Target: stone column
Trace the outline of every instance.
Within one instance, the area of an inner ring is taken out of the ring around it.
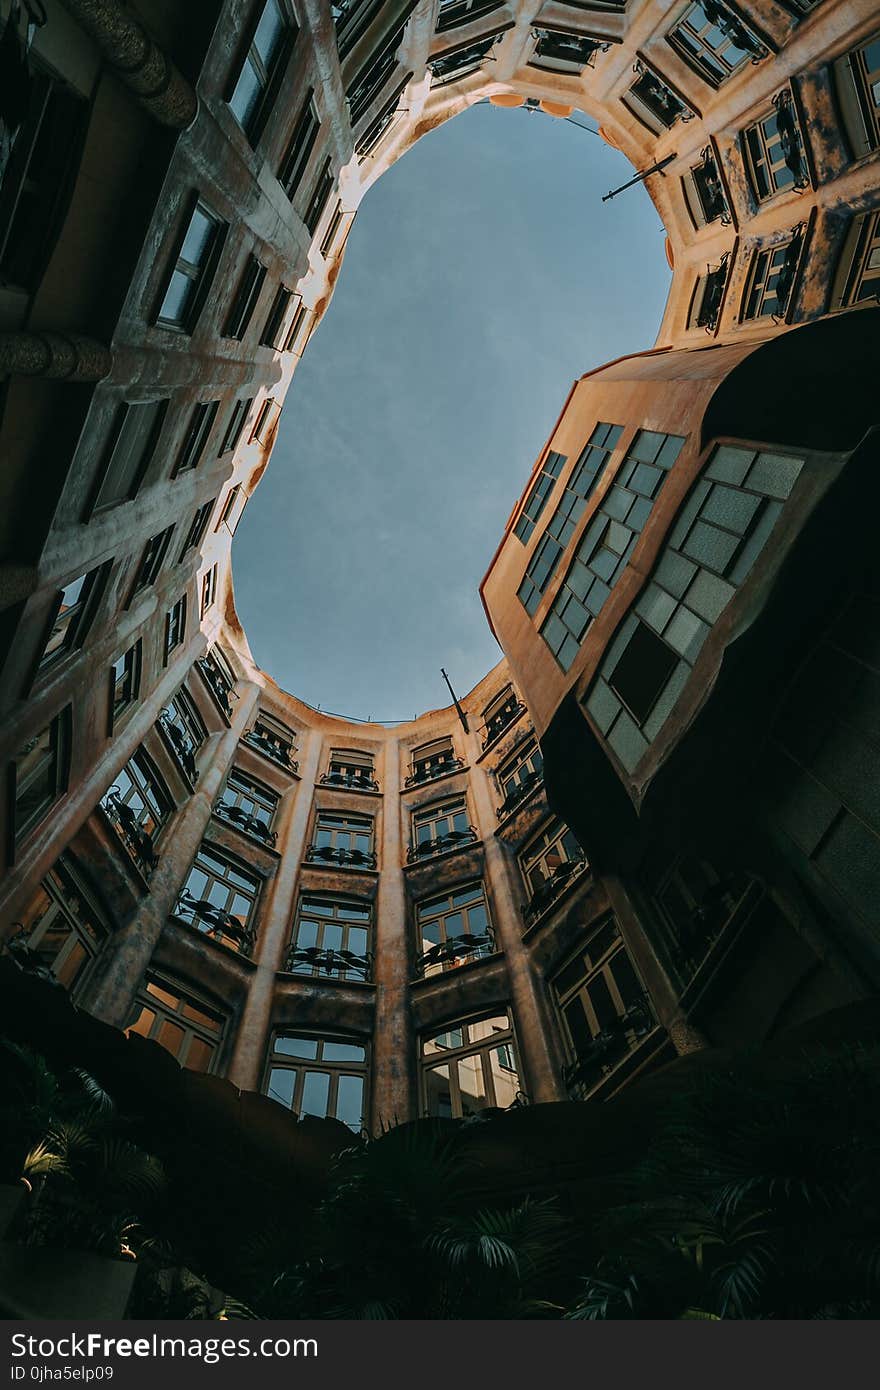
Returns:
[[[261,910],[257,931],[257,970],[252,977],[238,1029],[232,1058],[227,1074],[228,1079],[242,1090],[259,1091],[272,1019],[276,979],[290,933],[299,868],[303,857],[321,746],[321,736],[317,730],[307,731],[298,751],[301,780],[285,795],[286,805],[279,823],[277,845],[281,855],[281,862]]]
[[[109,66],[157,121],[172,128],[185,129],[192,125],[197,113],[198,101],[195,91],[160,47],[153,41],[137,18],[116,0],[60,0],[67,10],[96,43]]]
[[[144,899],[131,922],[113,935],[101,957],[100,978],[89,1002],[89,1012],[116,1027],[124,1027],[129,1009],[209,823],[212,807],[259,695],[259,686],[249,682],[240,685],[231,727],[220,735],[209,763],[205,759],[197,786],[172,825],[167,828],[160,849],[159,861],[151,879],[149,896]]]
[[[39,376],[51,379],[62,379],[86,382],[96,382],[105,378],[111,371],[113,364],[112,354],[106,346],[82,335],[50,332],[19,332],[15,333],[0,333],[0,378],[11,375]]]
[[[552,1045],[553,1029],[546,1003],[534,973],[529,952],[522,939],[523,930],[518,876],[496,835],[495,794],[484,766],[476,764],[481,747],[475,733],[469,735],[470,789],[477,830],[484,846],[486,882],[492,896],[494,935],[503,954],[509,981],[513,1018],[520,1055],[522,1088],[535,1104],[565,1099],[557,1058]]]
[[[405,850],[401,835],[400,790],[401,778],[399,742],[394,737],[386,742],[382,780],[384,810],[379,883],[374,934],[376,999],[371,1076],[370,1127],[373,1134],[388,1126],[414,1119],[418,1111],[415,1053],[416,1043],[409,1004],[409,958],[403,862]]]

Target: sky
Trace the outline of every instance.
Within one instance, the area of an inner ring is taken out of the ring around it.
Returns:
[[[593,134],[552,117],[483,105],[470,109],[426,136],[368,191],[355,221],[333,299],[293,378],[269,467],[245,510],[232,546],[236,606],[256,660],[281,687],[325,711],[382,722],[403,720],[450,702],[439,668],[446,667],[459,696],[470,690],[501,657],[477,593],[510,514],[575,378],[601,363],[654,344],[669,284],[661,221],[640,185],[603,204],[601,196],[633,175],[630,164]]]

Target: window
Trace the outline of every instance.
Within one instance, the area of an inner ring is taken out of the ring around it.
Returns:
[[[268,845],[274,846],[277,837],[271,828],[279,800],[277,794],[244,774],[234,767],[228,774],[225,787],[214,809],[215,814]]]
[[[540,748],[533,738],[528,738],[519,745],[514,755],[504,763],[497,773],[497,777],[503,800],[496,812],[499,819],[509,814],[542,782],[543,760]]]
[[[364,160],[370,155],[379,143],[382,137],[392,124],[400,108],[400,103],[406,83],[406,81],[384,105],[377,116],[366,128],[363,133],[356,141],[355,148],[359,160]]]
[[[236,449],[240,441],[254,398],[236,400],[222,442],[219,456],[223,456]]]
[[[90,510],[95,513],[134,497],[139,489],[155,450],[168,402],[163,400],[139,404],[127,403],[120,406],[117,413],[107,455],[103,465],[101,479]]]
[[[176,463],[174,471],[175,476],[180,473],[197,467],[203,455],[221,402],[215,400],[197,404],[194,408]]]
[[[349,813],[321,812],[317,813],[313,842],[307,852],[307,859],[335,863],[339,865],[375,869],[377,861],[373,848],[373,818]]]
[[[412,861],[456,848],[477,838],[476,832],[469,822],[465,796],[437,803],[413,814],[412,821],[412,844],[408,852],[408,859]]]
[[[213,499],[198,508],[188,531],[179,557],[181,562],[189,552],[200,545],[205,533],[217,499]]]
[[[687,121],[692,119],[694,113],[682,98],[672,90],[666,82],[637,59],[635,69],[639,75],[627,94],[622,100],[625,107],[644,125],[656,134],[673,126],[678,120]]]
[[[224,1017],[202,1001],[179,992],[179,987],[157,978],[150,978],[136,1000],[126,1032],[155,1040],[175,1057],[182,1067],[198,1072],[211,1072],[215,1070],[224,1030]]]
[[[731,221],[724,190],[719,174],[715,157],[708,146],[702,153],[701,163],[692,167],[681,183],[693,224],[698,227],[720,220],[725,225]]]
[[[645,624],[639,624],[609,678],[609,683],[638,724],[644,723],[650,714],[658,697],[666,685],[678,662],[678,654],[669,647]]]
[[[668,35],[669,42],[679,54],[700,76],[714,87],[720,86],[749,61],[767,56],[767,49],[735,13],[719,0],[704,0],[689,5]]]
[[[532,30],[537,39],[530,65],[546,68],[551,71],[580,73],[585,66],[592,64],[596,51],[602,47],[601,41],[584,35],[541,28]]]
[[[232,488],[228,495],[219,521],[216,529],[220,530],[224,525],[231,535],[234,535],[237,518],[234,524],[232,519],[237,509],[241,491],[241,484]]]
[[[654,1021],[644,988],[636,973],[620,937],[616,924],[613,920],[599,927],[566,965],[552,983],[562,1021],[571,1062],[566,1071],[566,1079],[574,1098],[582,1098],[654,1028]]]
[[[207,734],[204,724],[193,702],[186,691],[182,687],[170,700],[159,717],[159,726],[171,746],[177,761],[191,782],[196,782],[198,775],[195,759],[195,754],[205,741]]]
[[[64,853],[43,880],[22,913],[21,933],[9,942],[10,949],[15,953],[17,940],[76,999],[81,996],[92,965],[109,933],[108,926],[90,898],[69,856]]]
[[[332,192],[334,183],[329,157],[324,162],[303,220],[309,232],[314,234]]]
[[[285,337],[285,325],[289,308],[294,296],[292,291],[281,285],[275,295],[261,338],[261,344],[277,350],[281,350]]]
[[[850,220],[832,291],[830,309],[839,309],[880,297],[880,212],[862,213]]]
[[[372,971],[372,958],[370,954],[372,911],[370,904],[351,900],[306,896],[301,899],[284,968],[287,972],[308,975],[318,979],[331,976],[340,980],[370,980]]]
[[[279,179],[289,199],[293,199],[301,183],[320,128],[320,122],[314,102],[312,91],[308,96],[296,125],[279,174]]]
[[[545,459],[538,476],[532,484],[529,491],[522,511],[514,529],[514,534],[525,544],[530,538],[537,522],[546,505],[555,483],[566,461],[567,457],[551,450]]]
[[[344,787],[355,790],[378,791],[378,785],[373,774],[374,765],[372,755],[358,750],[345,750],[337,749],[331,751],[330,761],[328,771],[320,778],[323,783]]]
[[[706,273],[699,277],[695,285],[688,316],[687,328],[703,328],[710,334],[717,328],[727,282],[730,254],[726,252],[716,266],[707,267]]]
[[[422,976],[436,975],[455,968],[468,961],[492,955],[495,950],[483,884],[477,883],[417,904],[415,910],[416,927],[417,973]]]
[[[445,737],[419,747],[413,750],[412,759],[412,773],[406,779],[405,786],[416,785],[433,779],[451,771],[463,769],[465,763],[455,756],[451,738]]]
[[[682,437],[641,430],[633,441],[611,487],[584,534],[549,613],[539,631],[563,671],[569,670],[579,652],[581,644],[593,620],[600,612],[627,563],[669,472],[676,460],[684,442]]]
[[[620,438],[622,426],[598,423],[565,486],[562,498],[547,526],[544,537],[534,552],[518,591],[518,596],[529,614],[533,616],[584,511],[588,500]]]
[[[169,548],[174,529],[173,524],[158,535],[151,538],[147,543],[137,570],[132,589],[132,597],[144,589],[152,586],[157,580]]]
[[[321,254],[326,257],[329,253],[335,239],[343,218],[343,211],[341,202],[338,202],[321,243]]]
[[[218,565],[216,564],[203,574],[201,582],[201,589],[200,612],[203,619],[216,600],[218,577]]]
[[[241,341],[246,333],[261,293],[266,274],[266,268],[253,256],[248,256],[232,305],[223,328],[224,336]]]
[[[255,918],[261,880],[233,861],[225,858],[211,846],[202,844],[174,909],[174,916],[201,933],[209,935],[221,944],[244,955],[251,955],[255,940]]]
[[[378,50],[359,71],[346,90],[350,122],[353,129],[378,96],[396,66],[396,55],[403,38],[404,26],[399,24]]]
[[[803,229],[798,229],[777,245],[754,251],[742,303],[741,318],[746,321],[764,318],[785,319],[790,304],[803,244]]]
[[[28,740],[13,759],[12,778],[13,822],[15,839],[18,843],[43,818],[50,808],[67,789],[71,727],[71,712],[69,707],[58,715],[44,728]]]
[[[260,8],[259,17],[229,100],[230,108],[252,144],[256,144],[265,125],[275,99],[286,62],[296,38],[297,31],[284,0],[266,0]]]
[[[874,35],[866,42],[837,60],[833,66],[834,79],[845,130],[854,159],[861,159],[880,146],[880,33]]]
[[[165,637],[165,660],[168,661],[173,651],[183,643],[186,630],[186,595],[182,595],[166,614]]]
[[[441,32],[476,20],[500,7],[502,0],[439,0],[437,24],[437,32]]]
[[[366,1044],[353,1039],[326,1037],[321,1038],[282,1033],[274,1038],[265,1093],[300,1117],[309,1116],[336,1118],[356,1132],[363,1128],[365,1121],[366,1062],[367,1054]]]
[[[529,903],[528,916],[534,920],[558,897],[577,871],[586,865],[584,853],[573,832],[560,821],[552,821],[533,839],[520,856],[520,866],[526,884],[532,895]]]
[[[226,226],[205,203],[198,201],[192,213],[163,298],[157,321],[160,325],[191,334],[207,295],[211,280],[218,264],[226,230]]]
[[[426,1116],[465,1118],[494,1107],[509,1108],[519,1096],[519,1081],[511,1020],[506,1011],[492,1017],[451,1026],[422,1040],[423,1105]]]
[[[300,299],[295,310],[284,344],[284,351],[296,351],[301,353],[306,343],[300,341],[302,328],[309,314],[309,310]]]
[[[101,596],[110,565],[97,567],[67,584],[56,597],[51,627],[37,668],[42,671],[67,653],[83,644]]]
[[[432,75],[432,86],[448,83],[459,79],[478,70],[493,48],[501,35],[496,33],[450,52],[428,60],[427,66]]]
[[[487,748],[497,739],[518,719],[519,715],[525,712],[525,707],[511,688],[507,687],[483,710],[484,726],[483,750]]]
[[[297,764],[291,760],[295,740],[294,734],[284,726],[262,716],[256,720],[252,729],[245,734],[244,741],[287,771],[294,773],[297,769]]]
[[[215,647],[196,663],[199,670],[219,707],[228,718],[231,714],[230,696],[235,682],[235,677],[219,648]]]
[[[721,869],[694,854],[684,854],[670,861],[667,855],[653,867],[648,860],[646,887],[662,923],[667,950],[681,980],[689,978],[726,927],[754,883],[747,874]]]
[[[123,715],[133,707],[138,697],[140,687],[142,660],[142,644],[139,640],[115,661],[111,668],[110,681],[110,733],[114,731]]]
[[[127,851],[141,870],[149,876],[158,861],[154,846],[162,827],[170,816],[173,805],[166,787],[143,750],[138,750],[120,771],[101,801],[101,807],[113,825]]]
[[[744,131],[742,138],[746,167],[753,193],[759,201],[765,201],[779,191],[806,188],[809,182],[804,146],[800,125],[790,93],[783,89],[774,101],[774,109]]]
[[[32,49],[28,64],[29,74],[21,127],[15,135],[0,189],[0,281],[29,291],[37,288],[65,213],[77,168],[79,152],[88,116],[89,103],[53,75],[39,68]],[[6,69],[10,102],[6,109],[11,114],[15,70]],[[13,130],[18,121],[6,119]]]
[[[280,417],[281,409],[274,398],[270,397],[263,402],[250,437],[251,441],[255,440],[265,446],[270,442]]]

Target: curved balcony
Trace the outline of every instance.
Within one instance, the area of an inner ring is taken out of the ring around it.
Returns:
[[[337,772],[327,772],[321,776],[319,780],[321,785],[350,790],[376,792],[380,790],[378,782],[370,775],[360,775]]]
[[[445,971],[475,959],[491,956],[495,951],[494,938],[487,932],[476,935],[464,934],[451,938],[430,948],[416,957],[416,968],[419,975],[426,976],[431,969],[438,966]]]
[[[291,945],[287,951],[282,969],[288,973],[337,976],[344,980],[350,976],[369,982],[372,978],[373,957],[371,952],[360,954],[346,950],[324,949],[316,947],[299,948]]]
[[[530,795],[543,781],[543,774],[539,771],[532,771],[509,792],[500,806],[496,807],[496,816],[499,821],[511,814],[518,806],[528,799]]]
[[[575,879],[588,869],[588,863],[585,857],[566,861],[558,867],[550,878],[546,880],[534,894],[526,906],[524,914],[527,927],[533,925],[561,896]]]
[[[225,803],[221,801],[213,807],[213,814],[226,821],[244,833],[258,840],[268,847],[274,848],[277,840],[277,833],[271,830],[266,823],[244,811],[241,807]]]
[[[739,17],[718,0],[702,0],[702,9],[710,23],[716,25],[727,38],[739,48],[750,54],[752,62],[756,63],[767,57],[769,52],[766,46]]]
[[[451,772],[462,770],[467,766],[462,759],[452,756],[444,761],[418,769],[405,779],[404,787],[408,788],[425,784]]]
[[[198,778],[199,774],[195,759],[196,748],[191,740],[181,728],[174,723],[167,709],[160,713],[158,723],[170,746],[176,762],[190,782],[194,783]]]
[[[773,316],[779,322],[787,313],[804,242],[805,224],[801,223],[795,227],[790,241],[785,250],[784,261],[779,273],[776,285],[777,313]]]
[[[346,848],[329,845],[320,847],[312,845],[308,847],[305,858],[307,863],[321,862],[346,867],[373,870],[377,869],[377,857],[374,851],[351,850]]]
[[[236,917],[206,900],[197,900],[186,888],[178,896],[172,915],[190,927],[217,940],[222,944],[248,958],[252,955],[256,934],[254,928],[248,923],[243,923]]]
[[[777,126],[785,165],[793,175],[794,181],[793,187],[799,191],[806,189],[810,183],[805,154],[796,112],[790,90],[785,87],[773,99],[773,105],[776,111]]]
[[[286,771],[294,774],[298,773],[298,762],[291,759],[289,749],[252,729],[243,734],[242,742],[254,748]]]
[[[481,744],[482,752],[487,749],[527,710],[523,702],[517,700],[497,713],[492,719],[487,721],[484,727],[484,736]]]
[[[623,1014],[597,1034],[583,1054],[563,1069],[563,1081],[573,1098],[581,1098],[615,1068],[657,1024],[647,994],[629,1006]]]
[[[477,831],[472,825],[466,831],[452,831],[445,835],[423,841],[418,844],[410,846],[407,852],[407,863],[418,862],[474,842],[478,839]]]
[[[130,857],[145,878],[149,878],[158,863],[158,857],[150,834],[141,826],[134,811],[121,798],[118,787],[112,787],[100,802],[102,809],[114,828]]]
[[[209,688],[216,702],[227,718],[231,717],[232,711],[231,700],[232,688],[214,665],[206,657],[196,659],[196,664],[205,682]]]

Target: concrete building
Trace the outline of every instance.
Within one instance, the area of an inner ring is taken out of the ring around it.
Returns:
[[[710,1041],[760,1040],[785,1025],[875,990],[875,827],[870,790],[875,580],[870,572],[877,337],[880,16],[870,0],[706,0],[678,5],[539,0],[195,0],[185,10],[161,0],[51,0],[43,7],[0,0],[4,34],[0,128],[0,637],[3,795],[0,921],[7,949],[25,968],[49,971],[92,1016],[157,1041],[187,1066],[267,1094],[297,1113],[330,1114],[369,1130],[414,1117],[613,1093],[648,1067]],[[641,175],[665,225],[673,283],[655,347],[576,382],[487,575],[483,597],[506,658],[460,704],[391,729],[325,717],[279,689],[254,663],[235,611],[229,547],[244,507],[268,464],[288,383],[333,291],[363,191],[425,132],[477,101],[588,114]]]

